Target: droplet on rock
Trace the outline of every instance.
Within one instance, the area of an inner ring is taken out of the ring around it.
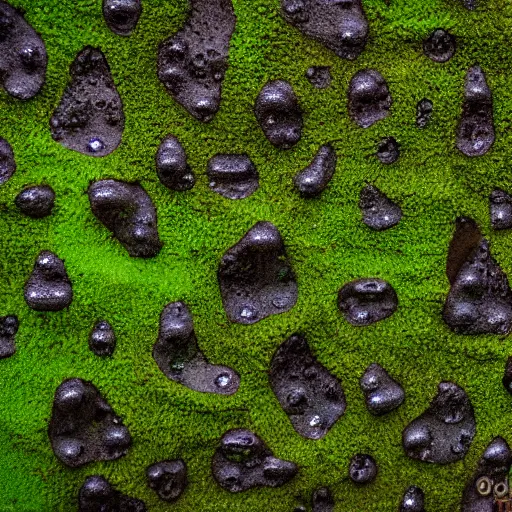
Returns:
[[[94,326],[89,337],[89,346],[92,352],[101,357],[112,355],[115,349],[116,343],[116,337],[112,326],[106,321],[99,321]]]
[[[296,174],[294,181],[295,188],[305,197],[314,197],[318,195],[325,189],[332,178],[336,168],[337,157],[333,145],[327,144],[320,147],[312,162],[303,170]]]
[[[376,187],[372,185],[367,185],[361,190],[359,204],[362,215],[362,221],[369,227],[377,231],[382,231],[390,228],[398,224],[402,217],[402,211],[400,207],[390,199]]]
[[[152,464],[146,470],[147,479],[149,487],[155,491],[161,500],[168,502],[173,502],[177,500],[184,491],[188,483],[187,478],[187,468],[183,460],[179,459],[175,460],[166,460]]]
[[[403,403],[405,396],[404,390],[398,382],[391,378],[385,369],[377,363],[372,363],[366,370],[360,380],[360,386],[365,396],[366,405],[369,411],[375,415],[381,415],[390,412],[398,407]]]
[[[0,317],[0,359],[11,357],[16,351],[15,339],[19,326],[19,322],[17,316],[13,315],[2,317]]]
[[[490,195],[490,219],[492,228],[496,230],[508,229],[512,228],[512,196],[506,192],[500,189],[495,189]]]
[[[6,183],[12,176],[16,170],[16,165],[12,148],[8,142],[0,136],[0,185]],[[1,10],[0,13],[1,16]],[[1,17],[0,22],[1,23]]]
[[[210,184],[210,188],[215,192],[229,199],[242,199],[250,196],[259,188],[259,176],[255,166],[246,154],[218,154],[210,159],[207,166],[207,174]]]
[[[55,198],[55,194],[52,188],[46,185],[39,185],[25,188],[19,193],[15,199],[15,204],[22,213],[33,218],[43,218],[50,215],[54,206]]]
[[[169,189],[177,191],[184,191],[192,189],[195,184],[195,176],[187,162],[187,157],[184,148],[176,137],[172,135],[168,135],[162,141],[158,149],[156,156],[156,165],[158,177],[161,183]]]
[[[130,35],[135,28],[139,20],[142,10],[141,0],[103,0],[103,14],[108,27],[117,35],[126,36]]]
[[[400,155],[400,148],[398,143],[395,138],[391,137],[386,137],[380,140],[377,147],[377,151],[376,155],[380,162],[384,164],[391,164],[397,161]]]
[[[318,89],[323,89],[328,88],[331,84],[332,78],[329,66],[313,66],[308,68],[306,72],[306,77],[313,86]]]
[[[439,63],[443,63],[449,61],[454,56],[456,49],[456,41],[453,35],[443,29],[436,29],[423,43],[424,54],[433,61]]]
[[[356,454],[351,459],[349,467],[349,477],[354,483],[362,485],[370,483],[375,480],[378,470],[377,465],[373,457],[367,454]]]

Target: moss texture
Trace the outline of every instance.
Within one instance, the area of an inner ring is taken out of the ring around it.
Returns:
[[[461,336],[450,333],[440,317],[448,286],[443,267],[455,217],[462,214],[474,216],[490,239],[492,251],[505,272],[512,276],[512,234],[490,232],[487,196],[495,186],[510,189],[512,85],[510,39],[512,24],[512,4],[506,0],[482,0],[483,6],[471,13],[456,0],[371,0],[363,1],[372,29],[366,51],[354,62],[343,61],[284,22],[279,13],[279,0],[233,0],[237,19],[220,112],[209,125],[198,123],[168,96],[156,76],[157,43],[178,31],[187,16],[187,0],[143,0],[144,10],[134,35],[124,39],[109,32],[102,17],[100,0],[11,0],[45,39],[49,56],[48,80],[41,94],[25,104],[0,92],[0,135],[12,143],[19,170],[0,190],[0,315],[17,314],[20,319],[16,356],[0,362],[0,511],[75,511],[78,489],[88,474],[103,473],[122,491],[145,500],[150,511],[291,511],[299,498],[308,501],[314,488],[325,484],[334,491],[337,512],[396,511],[406,486],[417,484],[425,490],[427,511],[456,511],[464,485],[483,449],[495,434],[510,440],[511,398],[501,385],[502,370],[512,346],[509,336]],[[223,310],[215,272],[220,258],[255,222],[274,221],[284,237],[299,283],[299,301],[291,312],[269,318],[253,326],[230,325]],[[48,121],[68,82],[68,68],[78,51],[88,43],[104,50],[125,106],[126,127],[122,144],[111,156],[98,160],[67,150],[51,139]],[[91,379],[129,426],[135,443],[126,458],[70,471],[54,458],[46,432],[54,390],[65,377]],[[341,379],[347,395],[347,412],[322,441],[306,441],[296,434],[268,385],[268,365],[277,346],[294,331],[305,332],[318,359]],[[210,361],[234,367],[243,377],[239,393],[229,398],[196,393],[166,379],[150,356],[163,306],[174,300],[186,300],[193,314],[199,343]],[[428,406],[441,380],[453,380],[467,390],[476,410],[477,434],[466,460],[444,467],[407,460],[401,446],[401,429]],[[157,205],[163,250],[152,260],[133,259],[92,215],[86,193],[90,181],[107,177],[140,181]],[[220,435],[233,427],[253,428],[279,456],[299,463],[300,475],[287,486],[232,495],[215,486],[209,465]],[[496,144],[485,157],[470,160],[454,149],[456,126],[460,112],[465,71],[477,61],[485,71],[494,96]],[[278,77],[292,82],[304,110],[305,126],[301,142],[292,151],[278,151],[265,140],[251,109],[262,84]],[[391,318],[366,328],[351,327],[336,310],[337,289],[350,279],[376,276],[390,281],[400,297],[399,311]],[[25,306],[22,288],[39,250],[50,249],[64,259],[76,295],[70,309],[57,313],[37,313]],[[387,78],[394,100],[391,117],[366,130],[360,129],[348,119],[346,93],[351,75],[364,67],[374,67]],[[260,191],[241,201],[230,201],[208,190],[206,161],[217,152],[247,152],[261,173]],[[378,420],[367,413],[357,379],[371,362],[379,362],[406,387],[406,403],[396,411]],[[158,182],[153,159],[161,138],[171,132],[182,141],[199,182],[191,192],[173,194]],[[319,199],[303,200],[293,191],[292,176],[309,162],[320,144],[333,140],[339,157],[335,178]],[[163,504],[145,484],[145,467],[159,459],[183,457],[189,466],[190,486],[176,505]],[[362,225],[357,204],[360,189],[370,181],[404,207],[401,225],[380,234]],[[57,193],[54,215],[37,221],[21,215],[12,202],[23,185],[49,183]],[[449,29],[457,38],[458,50],[451,62],[436,65],[422,54],[422,40],[437,27]],[[103,361],[90,352],[86,337],[98,318],[111,322],[119,339],[114,357]],[[379,474],[374,484],[358,489],[347,478],[348,461],[355,452],[369,452],[378,460]],[[373,156],[378,138],[391,135],[401,143],[402,155],[398,163],[383,167]],[[303,76],[310,65],[331,65],[334,84],[319,92]],[[425,96],[434,101],[433,121],[425,131],[415,128],[415,104]]]

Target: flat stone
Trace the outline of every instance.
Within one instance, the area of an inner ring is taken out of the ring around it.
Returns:
[[[175,302],[166,305],[161,314],[158,339],[153,348],[153,357],[161,371],[170,379],[181,384],[195,391],[225,395],[231,395],[237,392],[240,382],[240,377],[234,370],[228,367],[209,363],[199,348],[194,330],[193,321],[191,314],[187,306],[182,302]]]
[[[183,29],[173,36],[160,44],[158,54],[158,77],[175,100],[197,119],[203,122],[209,122],[220,108],[222,84],[228,64],[228,56],[231,37],[235,28],[236,20],[231,0],[191,0],[190,15]]]
[[[207,166],[207,173],[210,188],[215,192],[229,199],[242,199],[250,196],[259,188],[259,176],[255,166],[246,154],[218,154],[210,159]]]
[[[380,162],[384,164],[391,164],[397,161],[400,155],[400,147],[398,143],[394,137],[385,137],[379,141],[376,155]]]
[[[373,415],[381,415],[391,412],[402,404],[405,398],[405,394],[401,385],[391,377],[385,369],[377,363],[372,363],[366,370],[360,380],[360,386],[364,394],[367,408]]]
[[[324,89],[330,87],[332,79],[330,67],[326,66],[313,66],[308,68],[305,75],[308,80],[315,88],[320,89]]]
[[[103,157],[113,152],[121,142],[125,121],[122,102],[113,80],[107,61],[103,53],[99,49],[86,46],[77,56],[70,67],[71,80],[66,89],[58,106],[55,110],[50,122],[50,126],[53,139],[65,147],[83,154],[96,157]]]
[[[282,80],[276,80],[267,82],[260,92],[256,100],[254,109],[256,117],[267,139],[275,146],[281,149],[289,149],[298,143],[301,138],[303,125],[302,112],[299,105],[297,97],[292,87],[289,82]]]
[[[445,30],[443,29],[436,29],[423,43],[424,54],[433,61],[439,63],[443,63],[449,61],[454,56],[456,49],[456,42],[455,37]]]
[[[103,14],[108,27],[113,32],[118,35],[125,36],[129,36],[135,28],[139,20],[142,10],[141,0],[103,0]]]
[[[502,382],[506,390],[511,394],[512,394],[512,356],[510,356],[507,360],[503,377]]]
[[[47,185],[39,185],[25,188],[19,193],[15,199],[15,204],[22,213],[33,218],[43,218],[51,215],[55,200],[55,193],[51,187]]]
[[[426,127],[431,121],[433,110],[433,104],[431,100],[424,98],[417,104],[416,113],[416,125],[422,129]]]
[[[156,256],[160,251],[162,244],[159,237],[157,223],[157,213],[151,199],[141,185],[111,179],[96,181],[90,185],[88,192],[89,200],[93,214],[106,226],[126,249],[130,256],[148,258]]]
[[[335,502],[332,494],[330,490],[326,487],[321,487],[314,491],[312,498],[312,512],[334,512]]]
[[[249,430],[243,429],[234,429],[225,433],[213,457],[212,464],[213,477],[222,488],[232,493],[244,491],[256,487],[279,487],[291,480],[298,473],[298,466],[292,462],[276,458],[260,437]]]
[[[0,136],[0,185],[6,183],[12,176],[16,170],[16,165],[12,148],[8,142]]]
[[[296,174],[294,181],[295,188],[305,197],[314,197],[319,195],[327,186],[331,180],[335,171],[337,159],[336,153],[332,145],[327,144],[321,146],[310,164],[303,170]]]
[[[357,484],[362,485],[370,483],[375,480],[378,470],[377,465],[373,457],[367,454],[357,454],[352,457],[349,466],[349,476],[352,481]]]
[[[54,454],[61,462],[70,467],[79,467],[91,462],[115,460],[127,454],[131,441],[130,433],[120,417],[116,415],[111,407],[92,383],[78,378],[71,378],[63,381],[56,391],[53,404],[51,419],[48,432]]]
[[[17,316],[13,315],[2,317],[0,317],[0,359],[11,357],[16,351],[15,339],[19,326],[19,322]]]
[[[452,382],[441,382],[438,387],[438,393],[431,403],[428,409],[405,428],[402,434],[403,447],[407,456],[411,458],[426,462],[444,464],[455,462],[464,458],[468,451],[475,435],[476,426],[473,408],[468,396],[464,390]]]
[[[149,487],[155,491],[160,499],[167,502],[175,502],[183,493],[188,483],[187,478],[187,468],[183,460],[178,459],[176,460],[166,460],[150,465],[147,469],[146,474]]]
[[[64,262],[53,253],[49,251],[41,251],[36,259],[33,270],[25,285],[24,292],[24,297],[27,304],[30,308],[39,311],[58,311],[67,307],[71,304],[73,297],[73,293],[72,286],[64,266]]]
[[[490,195],[489,201],[490,209],[490,215],[491,225],[494,230],[508,229],[512,228],[512,196],[506,192],[500,189],[495,189]]]
[[[362,222],[375,231],[382,231],[395,226],[399,223],[402,217],[402,212],[401,208],[376,187],[372,185],[367,185],[361,190],[359,204],[362,215]]]
[[[340,383],[313,355],[304,336],[298,334],[294,334],[281,344],[272,359],[270,373],[270,385],[281,406],[288,416],[296,432],[308,439],[322,439],[346,410],[346,402],[343,390]]]
[[[94,326],[89,336],[89,347],[93,353],[101,357],[110,356],[113,354],[116,344],[116,337],[112,326],[106,321],[99,321]]]
[[[220,262],[217,274],[224,308],[228,317],[231,322],[246,324],[253,324],[271,315],[287,312],[295,305],[298,297],[298,286],[292,269],[286,254],[284,243],[278,230],[271,222],[258,222],[249,230],[239,242],[226,251]]]
[[[184,148],[176,137],[172,135],[168,135],[162,141],[158,149],[156,156],[156,165],[158,177],[161,183],[169,189],[177,191],[184,191],[192,189],[195,184],[195,176],[187,162],[187,157]]]
[[[424,501],[424,492],[419,487],[415,486],[410,486],[406,491],[400,506],[400,512],[425,512]]]
[[[41,89],[45,81],[48,57],[44,42],[40,36],[24,18],[21,13],[6,2],[0,0],[0,80],[7,93],[17,99],[27,100],[35,96]]]

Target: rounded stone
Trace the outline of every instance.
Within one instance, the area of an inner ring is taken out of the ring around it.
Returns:
[[[378,469],[377,465],[373,457],[367,454],[357,454],[351,458],[349,469],[349,476],[352,481],[357,484],[361,484],[361,485],[370,483],[376,479]]]
[[[89,349],[97,355],[103,357],[112,355],[115,349],[116,343],[116,337],[112,327],[107,321],[99,321],[94,326],[89,336]]]
[[[55,194],[52,188],[47,185],[40,185],[26,188],[19,193],[15,199],[15,204],[22,213],[33,218],[42,218],[51,215],[55,200]]]
[[[439,63],[443,63],[449,61],[455,53],[456,49],[456,42],[454,37],[450,33],[443,29],[436,29],[423,43],[424,54],[433,61]]]
[[[391,137],[385,137],[378,143],[376,155],[380,162],[384,164],[391,164],[397,161],[400,155],[400,147],[398,143],[395,138]]]

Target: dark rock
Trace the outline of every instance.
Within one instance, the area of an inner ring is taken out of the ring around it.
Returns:
[[[116,88],[107,62],[102,52],[98,49],[87,46],[79,53],[70,67],[71,80],[66,89],[58,106],[55,110],[50,122],[51,131],[53,139],[69,149],[88,155],[96,157],[103,157],[113,152],[121,142],[125,121],[122,102]]]
[[[293,512],[307,512],[307,510],[305,506],[303,505],[299,505],[295,507]]]
[[[15,337],[18,331],[19,325],[17,316],[13,315],[2,317],[0,317],[0,359],[11,357],[16,352]]]
[[[456,49],[456,41],[453,35],[443,29],[436,29],[423,43],[424,54],[433,61],[439,63],[443,63],[449,61],[454,56]]]
[[[157,226],[157,214],[151,199],[141,185],[111,179],[97,181],[89,186],[88,194],[93,214],[111,231],[132,257],[139,257],[148,258],[156,256],[162,247],[162,243],[159,238]]]
[[[93,384],[78,378],[74,378],[63,381],[56,391],[54,399],[51,419],[48,432],[54,453],[59,460],[70,467],[78,467],[91,462],[114,460],[126,455],[131,442],[131,437],[127,428],[120,417],[116,415],[108,403]]]
[[[103,14],[108,27],[115,33],[122,36],[129,36],[135,28],[139,20],[142,10],[141,0],[103,0]]]
[[[16,165],[13,151],[9,143],[4,139],[0,137],[0,185],[1,185],[8,181],[12,176],[16,170]],[[0,28],[1,26],[1,16],[0,18]]]
[[[503,377],[502,382],[506,390],[511,394],[512,394],[512,356],[510,356],[507,361]]]
[[[377,151],[376,155],[380,162],[384,164],[391,164],[397,161],[400,155],[400,150],[399,145],[395,138],[391,137],[384,137],[379,143],[377,147]]]
[[[18,99],[25,100],[32,98],[41,90],[45,80],[48,57],[44,42],[34,29],[29,25],[20,12],[4,1],[0,0],[0,80],[7,93]]]
[[[361,485],[370,483],[375,480],[378,470],[375,460],[369,454],[357,454],[351,458],[349,469],[349,476],[352,481],[357,484],[361,484]]]
[[[294,334],[281,344],[277,350],[272,360],[270,372],[270,384],[281,406],[288,416],[295,430],[304,437],[310,439],[320,439],[324,437],[335,423],[344,414],[346,407],[346,402],[343,390],[339,382],[313,355],[304,336],[298,334]]]
[[[209,363],[199,348],[194,330],[193,319],[186,305],[182,302],[175,302],[167,305],[161,313],[158,339],[153,348],[153,356],[161,371],[170,379],[196,391],[228,395],[236,393],[240,383],[240,377],[234,370],[226,366],[214,365]]]
[[[126,496],[115,489],[103,476],[97,475],[92,475],[86,479],[79,492],[79,505],[78,512],[146,512],[146,507],[143,501]]]
[[[385,369],[377,363],[372,363],[366,370],[360,380],[360,386],[365,396],[366,405],[368,409],[372,414],[377,415],[385,414],[397,408],[403,403],[405,396],[404,390],[398,382],[391,378]]]
[[[115,349],[116,343],[116,337],[112,326],[106,321],[99,321],[94,326],[89,337],[89,349],[97,355],[103,357],[112,355]]]
[[[416,125],[420,128],[424,128],[430,123],[433,110],[433,103],[428,99],[424,98],[417,104],[416,115]]]
[[[245,324],[253,324],[271,315],[287,312],[295,305],[298,295],[298,286],[293,272],[287,257],[284,244],[278,229],[271,222],[257,222],[238,243],[226,251],[220,262],[218,270],[218,279],[224,308],[230,321]]]
[[[254,193],[259,187],[259,175],[254,165],[250,159],[246,154],[218,154],[210,159],[207,166],[207,172],[210,188],[217,193],[229,199],[242,199],[247,197]]]
[[[454,462],[463,459],[468,451],[474,437],[476,428],[473,408],[468,396],[463,389],[451,382],[441,382],[438,387],[438,393],[431,403],[428,409],[405,428],[402,435],[403,447],[408,457],[426,462],[445,464]]]
[[[367,185],[361,190],[359,204],[362,215],[362,221],[369,227],[377,231],[386,230],[398,224],[402,217],[402,211],[400,207],[392,201],[376,187],[372,185]]]
[[[465,487],[462,499],[461,512],[493,512],[497,510],[495,504],[497,499],[502,499],[509,496],[509,486],[508,477],[510,470],[512,459],[512,455],[509,447],[505,440],[500,437],[495,437],[485,450],[478,464],[477,468]]]
[[[469,10],[474,10],[476,9],[478,4],[477,0],[461,0],[464,7]]]
[[[46,185],[35,186],[27,187],[18,194],[15,200],[15,203],[22,213],[33,218],[42,218],[51,215],[55,199],[55,194],[52,188]]]
[[[330,490],[325,487],[321,487],[314,491],[312,498],[312,512],[334,512],[334,508],[335,504],[334,499]]]
[[[370,69],[366,69],[356,73],[350,83],[348,97],[348,108],[351,119],[362,128],[367,128],[371,126],[375,123],[389,116],[392,103],[392,98],[387,84],[384,78],[378,71]]]
[[[173,502],[177,500],[184,491],[187,485],[187,468],[183,460],[178,459],[176,460],[167,460],[155,463],[148,467],[146,473],[149,487],[156,492],[160,499],[167,502]]]
[[[272,452],[258,436],[249,430],[241,429],[234,429],[225,433],[221,440],[212,460],[212,467],[213,477],[221,487],[230,492],[240,492],[255,487],[277,487],[283,485],[292,479],[298,472],[297,464],[274,457]]]
[[[256,117],[267,139],[275,146],[281,149],[289,149],[298,143],[301,137],[303,124],[302,113],[296,96],[292,86],[286,81],[282,80],[268,81],[260,92],[256,100],[254,109]]]
[[[331,84],[332,78],[330,68],[326,66],[311,66],[306,72],[305,76],[314,87],[319,89],[323,89],[328,88]]]
[[[464,154],[471,157],[481,156],[487,153],[493,144],[495,139],[492,95],[487,83],[485,75],[480,66],[474,66],[468,70],[465,81],[464,98],[462,113],[458,127],[456,147]]]
[[[156,156],[156,165],[158,177],[161,183],[169,189],[177,191],[184,191],[192,189],[195,184],[195,176],[187,162],[187,157],[184,148],[175,136],[169,135],[163,139],[158,149]]]
[[[424,501],[424,494],[421,488],[414,486],[410,486],[406,491],[403,498],[402,502],[400,506],[400,512],[425,512]]]
[[[236,20],[231,0],[191,0],[190,16],[183,29],[174,36],[160,43],[158,57],[158,76],[168,91],[192,116],[203,122],[209,122],[220,108],[222,83],[228,64],[229,43],[236,24]]]
[[[319,195],[326,187],[332,178],[336,168],[337,157],[334,148],[329,143],[320,147],[312,162],[303,170],[296,174],[294,181],[295,188],[305,197],[313,197]]]
[[[361,0],[336,0],[332,1],[318,0],[281,0],[282,13],[286,21],[300,30],[303,34],[316,40],[334,52],[340,57],[351,60],[356,59],[364,49],[367,41],[369,29]]]
[[[37,311],[58,311],[67,307],[71,304],[73,297],[72,286],[64,266],[64,262],[53,253],[49,251],[41,251],[36,259],[33,270],[25,285],[24,294],[25,301],[29,307]]]
[[[500,189],[495,189],[490,195],[490,216],[492,228],[496,230],[508,229],[512,228],[512,196],[506,192]]]

